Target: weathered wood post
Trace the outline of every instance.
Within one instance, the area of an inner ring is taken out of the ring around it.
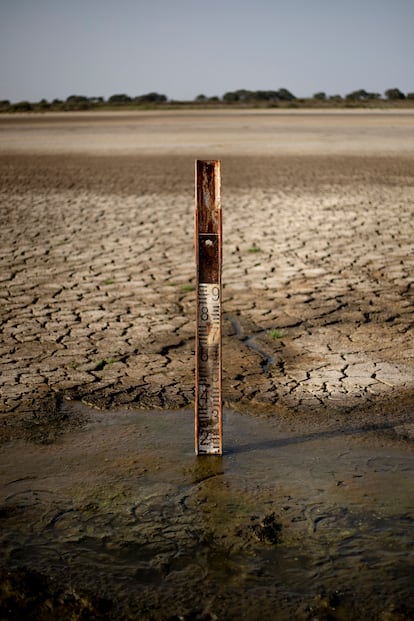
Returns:
[[[222,455],[222,392],[221,311],[222,221],[221,217],[220,160],[197,160],[195,168],[196,180],[195,243],[197,278],[196,364],[195,417],[195,450],[198,455]]]

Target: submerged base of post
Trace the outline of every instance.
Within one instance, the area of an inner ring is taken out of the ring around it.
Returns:
[[[195,238],[197,278],[196,366],[195,435],[195,448],[197,455],[222,455],[222,387],[221,332],[221,296],[222,231],[220,185],[220,162],[215,160],[202,161],[196,160],[196,203]]]

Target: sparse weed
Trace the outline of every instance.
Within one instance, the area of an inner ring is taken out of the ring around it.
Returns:
[[[267,333],[269,337],[275,340],[278,339],[282,338],[284,335],[283,331],[282,331],[278,329],[269,329]]]
[[[97,361],[95,364],[94,370],[96,371],[100,371],[104,369],[105,367],[106,366],[114,363],[116,361],[112,358],[107,358]]]

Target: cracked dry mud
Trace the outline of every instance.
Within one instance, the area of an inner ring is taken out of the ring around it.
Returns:
[[[0,315],[2,331],[0,350],[0,517],[1,523],[0,616],[13,609],[16,620],[61,618],[211,621],[215,619],[274,619],[315,619],[397,621],[412,619],[413,609],[413,365],[414,113],[347,113],[220,112],[0,116]],[[195,271],[193,254],[194,158],[221,158],[224,236],[223,396],[226,404],[223,459],[196,459],[193,453],[192,404],[194,392]]]
[[[224,403],[235,408],[301,419],[323,415],[325,423],[342,413],[369,417],[390,416],[398,400],[398,418],[412,401],[414,354],[412,334],[414,191],[413,152],[406,139],[413,135],[413,115],[311,115],[203,114],[61,116],[5,118],[0,121],[4,139],[0,155],[1,187],[1,405],[4,421],[14,421],[55,393],[101,407],[117,405],[150,408],[182,408],[193,401],[194,361],[193,161],[195,157],[222,157],[224,241]]]

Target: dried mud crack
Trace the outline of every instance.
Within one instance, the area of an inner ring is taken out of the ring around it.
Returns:
[[[414,133],[413,114],[347,112],[324,114],[248,110],[235,114],[226,111],[71,115],[1,115],[0,172],[0,479],[0,617],[19,619],[185,620],[244,619],[273,619],[276,609],[281,621],[318,619],[384,621],[413,619],[413,541],[414,351],[413,331]],[[225,407],[224,458],[195,459],[193,452],[193,410],[194,389],[195,273],[193,250],[194,159],[221,158],[224,238],[223,277],[223,392]]]
[[[224,255],[224,400],[236,408],[277,415],[333,417],[365,409],[385,415],[396,402],[409,403],[414,388],[413,305],[413,155],[404,142],[412,130],[411,116],[393,117],[395,135],[391,144],[386,117],[376,114],[317,117],[288,116],[256,115],[253,120],[247,111],[239,116],[205,116],[200,136],[207,140],[216,122],[225,134],[249,139],[237,156],[231,147],[216,146],[223,172]],[[80,117],[1,120],[2,127],[14,150],[5,141],[0,154],[1,255],[0,262],[1,295],[0,405],[4,421],[24,419],[25,413],[55,395],[81,400],[96,407],[179,408],[192,403],[194,396],[194,360],[193,157],[185,143],[170,156],[157,140],[164,130],[166,143],[183,128],[183,118],[171,115],[145,126],[145,115],[123,119],[115,115],[93,120],[88,130],[94,150],[86,154],[79,142],[67,149],[61,141],[71,126],[84,133],[88,127]],[[151,152],[125,151],[112,156],[105,151],[109,132],[126,141],[126,123],[155,145]],[[318,138],[310,150],[304,133],[296,153],[286,148],[285,135],[301,129],[306,122]],[[336,152],[321,134],[322,122],[337,137]],[[56,138],[55,148],[44,139],[47,126]],[[343,148],[345,138],[356,146],[352,153]],[[270,132],[263,152],[262,131]],[[187,129],[200,117],[189,118]]]

